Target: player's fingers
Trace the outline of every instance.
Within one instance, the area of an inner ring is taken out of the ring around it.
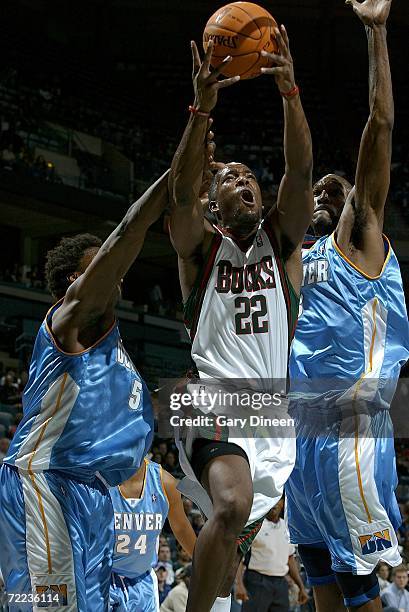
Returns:
[[[217,77],[221,74],[222,74],[224,67],[232,61],[232,56],[227,56],[223,61],[217,68],[212,71],[212,77]]]
[[[284,25],[281,25],[281,31],[284,42],[287,48],[288,50],[289,48],[289,39],[287,31]]]
[[[225,88],[231,85],[232,85],[240,80],[240,76],[233,76],[235,77],[228,78],[217,82],[217,88],[220,89]]]
[[[214,120],[212,119],[214,118],[209,117],[208,121],[208,125],[207,126],[208,130],[210,130]]]
[[[275,28],[274,33],[275,31],[275,37],[279,48],[280,54],[284,56],[288,53],[288,49],[285,43],[281,32],[279,28]]]
[[[260,69],[262,74],[271,74],[276,75],[285,74],[286,70],[285,67],[263,67]]]
[[[221,162],[216,162],[214,161],[210,163],[210,169],[214,172],[216,172],[224,168],[225,166],[225,164]]]
[[[345,0],[345,4],[348,5],[352,6],[352,8],[356,8],[357,4],[358,5],[360,4],[355,0]]]
[[[203,61],[202,66],[202,70],[204,70],[208,71],[210,67],[210,63],[214,45],[213,40],[209,40],[205,55]]]
[[[200,56],[195,41],[191,41],[192,60],[193,64],[193,73],[195,74],[200,70],[201,64]]]
[[[213,141],[214,137],[214,133],[211,131],[209,131],[207,135],[207,138],[208,142],[209,142]]]
[[[261,54],[262,56],[267,58],[268,59],[281,66],[285,65],[287,61],[282,55],[279,55],[274,53],[270,53],[263,50],[262,49]]]

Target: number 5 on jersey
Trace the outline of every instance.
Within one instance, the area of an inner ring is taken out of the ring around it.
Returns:
[[[133,410],[137,410],[140,404],[142,393],[142,383],[138,380],[134,380],[132,384],[131,394],[130,394],[128,403],[130,408]]]

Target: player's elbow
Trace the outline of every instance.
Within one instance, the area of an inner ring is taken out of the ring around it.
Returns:
[[[286,166],[285,174],[288,181],[290,181],[299,188],[309,188],[312,182],[313,162],[311,157],[311,160],[304,160],[296,165],[288,164]]]
[[[394,126],[394,114],[393,110],[375,110],[372,114],[369,120],[369,126],[375,131],[380,131],[384,132],[386,131],[392,133]]]

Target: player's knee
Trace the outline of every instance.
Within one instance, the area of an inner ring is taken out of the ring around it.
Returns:
[[[346,606],[351,609],[358,609],[377,598],[380,592],[379,584],[375,570],[371,574],[362,576],[363,575],[354,575],[350,573],[345,573],[335,572],[337,582],[343,594],[345,607]]]
[[[242,531],[248,519],[251,509],[251,504],[252,500],[247,500],[235,492],[231,491],[227,491],[219,497],[218,503],[214,510],[214,520],[218,523],[219,527],[227,536],[238,537]]]

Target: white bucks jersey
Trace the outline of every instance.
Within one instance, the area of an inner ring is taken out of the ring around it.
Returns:
[[[298,306],[298,299],[286,274],[283,262],[278,253],[273,229],[265,222],[260,225],[251,245],[244,251],[232,237],[223,234],[217,227],[208,253],[185,307],[185,321],[192,340],[192,356],[201,377],[282,379],[286,378],[289,347],[295,326]]]

